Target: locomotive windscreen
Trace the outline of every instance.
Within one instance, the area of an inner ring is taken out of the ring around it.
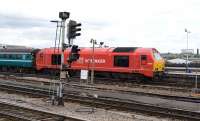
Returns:
[[[114,49],[113,52],[133,52],[139,47],[118,47]]]

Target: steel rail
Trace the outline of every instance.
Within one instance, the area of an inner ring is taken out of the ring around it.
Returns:
[[[66,84],[67,86],[78,89],[98,91],[109,92],[111,91],[112,92],[120,93],[125,94],[136,95],[140,95],[152,97],[158,97],[160,98],[173,100],[180,101],[191,102],[196,103],[200,103],[200,98],[188,97],[179,96],[171,95],[158,94],[154,93],[144,92],[140,92],[125,90],[116,90],[105,88],[101,88],[94,86],[86,86],[75,84]]]
[[[107,109],[115,109],[129,111],[138,111],[142,113],[146,113],[151,115],[154,114],[164,116],[166,117],[167,116],[171,118],[178,118],[186,120],[197,121],[199,121],[200,119],[200,113],[196,112],[192,112],[190,111],[173,108],[169,108],[156,105],[152,105],[145,103],[135,102],[127,100],[122,100],[109,98],[105,97],[106,98],[100,98],[96,99],[89,97],[81,97],[81,98],[78,96],[67,94],[69,95],[65,97],[66,100],[70,100],[80,102],[86,103],[86,104],[95,106],[100,107],[104,106],[106,110]]]
[[[112,92],[125,94],[136,95],[140,95],[152,97],[157,97],[165,99],[175,100],[178,101],[182,101],[196,103],[200,103],[200,99],[199,98],[189,97],[176,96],[170,95],[157,94],[153,93],[141,92],[128,91],[122,90],[115,90],[104,88],[100,88],[93,86],[82,86],[75,84],[66,84],[66,88],[69,87],[77,89],[91,91],[108,92],[112,91]],[[35,89],[36,86],[32,85],[27,85],[23,84],[23,85],[8,83],[4,83],[0,82],[1,89],[12,90],[12,91],[16,91],[24,93],[29,93],[44,96],[48,93],[49,94],[53,94],[51,93],[56,92],[56,88],[53,90],[48,90],[48,88],[45,88],[41,86],[37,86]]]
[[[189,111],[185,110],[177,109],[173,108],[173,109],[156,105],[143,103],[139,102],[135,102],[131,100],[126,100],[108,97],[105,97],[101,96],[97,98],[96,98],[89,94],[84,96],[79,93],[81,92],[70,92],[66,91],[65,93],[64,91],[64,98],[67,100],[71,100],[75,101],[84,102],[88,104],[101,105],[110,107],[118,109],[136,110],[148,112],[165,115],[170,116],[185,118],[195,120],[200,120],[200,113],[196,112]],[[27,87],[25,87],[25,85],[20,86],[15,84],[14,83],[11,87],[15,90],[13,91],[17,91],[21,92],[26,93],[27,89],[29,92],[27,93],[31,94],[31,89],[34,95],[36,91],[40,92],[37,94],[42,95],[40,94],[44,95],[49,96],[49,90],[44,88],[42,89],[38,87],[33,88]],[[9,85],[3,84],[4,89],[7,88],[9,88]],[[13,88],[13,86],[16,86],[16,88]],[[1,86],[0,86],[1,89],[3,87]],[[199,102],[197,101],[195,100],[195,102]]]
[[[11,103],[0,102],[0,109],[1,107],[0,114],[3,116],[8,117],[14,119],[16,119],[22,121],[67,121],[65,120],[70,121],[86,121],[84,120],[78,119],[70,117],[65,116],[52,113],[41,111],[35,109],[27,108],[21,106],[10,104]]]
[[[190,74],[181,75],[171,74],[166,72],[164,76],[163,74],[163,79],[161,80],[154,81],[150,80],[142,81],[141,79],[137,80],[133,79],[128,79],[125,81],[121,81],[120,79],[104,78],[99,78],[97,77],[95,82],[99,84],[103,84],[118,85],[123,85],[125,86],[127,84],[131,86],[132,85],[134,86],[135,83],[139,84],[149,84],[154,85],[169,86],[186,87],[190,87],[194,86],[194,84],[195,76]],[[0,72],[0,74],[4,74],[0,76],[0,78],[4,78],[8,79],[8,78],[12,79],[21,80],[29,81],[30,82],[32,80],[27,80],[26,76],[27,77],[32,77],[48,79],[58,79],[58,76],[47,75],[43,74],[37,74],[31,73],[33,74],[26,73],[22,73],[4,72]],[[75,77],[74,77],[70,80],[73,81],[80,80]],[[44,82],[36,80],[38,81],[35,82],[40,82],[44,84],[46,84],[49,82],[42,81]],[[109,80],[111,81],[104,81],[106,80],[110,79]],[[138,82],[139,80],[139,83]]]

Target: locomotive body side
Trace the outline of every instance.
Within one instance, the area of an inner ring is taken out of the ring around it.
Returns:
[[[40,71],[44,70],[53,69],[53,70],[55,69],[59,69],[60,65],[59,67],[61,60],[60,61],[61,57],[61,53],[60,55],[61,51],[59,49],[45,48],[46,49],[41,49],[36,55],[36,70]],[[65,60],[66,62],[66,59]]]
[[[60,57],[61,52],[60,50],[51,48],[45,48],[47,49],[42,49],[41,51],[37,53],[36,58],[36,65],[37,70],[50,69],[59,69],[60,67],[60,63],[61,55]],[[82,48],[80,52],[80,58],[76,61],[78,62],[73,62],[71,67],[70,69],[78,70],[82,69],[86,69],[90,70],[92,65],[92,53],[90,50],[90,48]],[[105,57],[108,56],[106,52],[107,51],[102,50],[101,52],[97,51],[95,51],[95,70],[102,71],[107,67],[109,66],[110,58]],[[69,57],[70,49],[66,49],[64,53],[64,64],[68,65],[67,61]]]
[[[93,67],[95,71],[114,71],[112,67],[112,56],[110,51],[112,51],[112,48],[106,48],[104,49],[100,48],[96,48],[94,51],[94,53],[92,52],[92,48],[82,48],[80,52],[79,51],[80,55],[80,56],[78,60],[77,61],[72,63],[71,68],[72,69],[76,69],[81,70],[79,69],[91,70]],[[92,62],[92,61],[93,55],[94,54],[94,66]]]
[[[99,72],[116,73],[122,73],[134,75],[141,75],[147,77],[153,78],[156,72],[162,72],[164,68],[163,64],[160,59],[155,59],[156,54],[159,54],[155,49],[151,48],[146,48],[126,47],[122,47],[118,48],[95,48],[94,52],[93,54],[92,48],[81,48],[79,53],[80,55],[79,59],[75,62],[72,63],[71,66],[70,70],[79,70],[77,71],[84,70],[90,70],[94,67],[94,70]],[[44,49],[37,53],[36,58],[36,66],[37,70],[50,69],[58,70],[60,67],[60,61],[61,57],[60,55],[61,51],[56,49],[55,51],[52,47],[48,49]],[[66,49],[64,53],[64,62],[67,66],[67,60],[69,56],[70,50],[71,49]],[[94,53],[94,66],[92,62],[92,61],[93,55]]]

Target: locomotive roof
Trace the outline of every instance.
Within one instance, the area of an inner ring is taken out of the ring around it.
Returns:
[[[109,52],[107,51],[114,52],[120,52],[118,53],[123,52],[133,52],[138,48],[140,47],[111,47],[109,48],[96,48],[94,49],[99,51],[97,52]],[[85,50],[86,51],[93,49],[91,48],[80,48],[84,50],[83,51]]]
[[[114,48],[113,52],[133,52],[139,47],[117,47],[115,48]]]
[[[137,50],[145,52],[143,51],[149,51],[149,50],[154,48],[150,48],[134,47],[110,47],[108,48],[95,48],[95,52],[97,55],[97,53],[101,54],[109,52],[118,53],[132,53],[137,51]],[[58,51],[57,47],[54,51],[54,48],[46,48],[41,50],[44,51],[47,53],[58,53],[59,51],[59,54],[61,50],[59,49]],[[81,52],[83,53],[92,52],[92,47],[80,47]],[[68,52],[72,49],[68,48],[67,47],[66,52]]]
[[[44,49],[43,50],[43,51],[52,53],[55,52],[56,53],[61,51],[61,49],[55,48],[57,49],[51,48],[46,48]],[[113,48],[95,48],[95,51],[102,52],[106,52],[111,50],[112,52]],[[81,52],[85,52],[92,51],[92,48],[90,47],[80,47]],[[68,48],[67,47],[66,51],[70,51],[72,49]]]
[[[33,52],[34,49],[17,49],[13,48],[15,49],[11,49],[3,48],[5,49],[0,49],[0,52],[20,52],[29,53]]]

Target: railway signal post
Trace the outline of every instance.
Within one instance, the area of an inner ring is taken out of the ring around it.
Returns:
[[[68,27],[67,32],[68,44],[69,45],[65,44],[65,35],[66,37],[65,28],[66,20],[69,18],[70,14],[69,12],[59,12],[59,19],[60,17],[61,21],[50,21],[53,22],[57,22],[57,26],[58,28],[58,23],[62,24],[60,26],[61,30],[60,34],[61,38],[61,51],[60,68],[60,77],[59,86],[57,88],[57,93],[58,105],[64,105],[63,96],[63,83],[66,78],[67,74],[66,68],[68,69],[70,67],[71,63],[79,59],[79,53],[78,53],[80,50],[77,45],[73,45],[72,39],[75,39],[76,37],[81,35],[82,34],[77,32],[81,31],[81,28],[79,28],[81,25],[81,23],[77,23],[76,21],[72,20],[70,20],[67,26]],[[72,47],[70,56],[68,60],[68,64],[69,65],[65,66],[64,61],[64,52],[67,47]],[[55,47],[56,45],[56,38],[55,40]],[[57,29],[56,31],[56,37],[57,35]]]
[[[70,14],[69,12],[59,12],[59,18],[61,18],[62,22],[61,20],[62,35],[61,50],[62,51],[61,54],[61,58],[60,73],[60,80],[58,89],[57,93],[58,99],[58,105],[64,105],[63,96],[63,80],[66,79],[66,72],[64,70],[64,58],[65,42],[65,27],[66,19],[68,19]]]

